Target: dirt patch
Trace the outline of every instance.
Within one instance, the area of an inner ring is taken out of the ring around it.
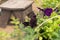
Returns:
[[[4,31],[8,33],[10,33],[14,31],[14,26],[10,25],[8,25],[4,28],[0,27],[0,31]]]

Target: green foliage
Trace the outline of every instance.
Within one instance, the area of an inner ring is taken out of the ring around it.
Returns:
[[[59,15],[55,12],[53,12],[50,17],[53,17]]]
[[[11,37],[9,33],[2,31],[0,31],[0,40],[9,40]]]
[[[42,23],[45,19],[41,18],[40,19],[40,14],[37,14],[37,18],[36,16],[37,19],[37,23],[38,25]]]
[[[13,21],[10,22],[16,25],[17,25],[21,22],[17,21],[19,20],[14,17],[11,18]]]
[[[14,17],[12,19],[13,21],[10,22],[13,23],[16,26],[14,27],[14,32],[11,33],[12,38],[16,38],[16,40],[22,40],[23,37],[23,33],[22,30],[21,30],[23,26],[22,24],[20,24],[19,20]],[[19,26],[21,26],[21,29],[20,28]],[[20,25],[19,24],[20,24]]]
[[[50,8],[48,7],[52,8],[56,8],[60,3],[60,0],[41,0],[42,1],[42,5],[40,4],[40,0],[36,0],[35,1],[35,2],[38,7],[42,6],[44,8]]]
[[[59,19],[60,15],[56,15],[58,16],[54,16],[51,18],[44,20],[44,22],[43,22],[35,28],[35,31],[38,32],[36,33],[40,35],[37,37],[41,38],[39,37],[43,38],[43,37],[48,40],[50,39],[50,40],[54,39],[53,40],[56,38],[57,40],[59,37],[59,33],[58,32],[60,29],[59,25],[60,23],[60,17]],[[43,40],[43,39],[42,38],[42,40]]]
[[[31,37],[34,37],[34,30],[29,26],[24,29],[25,33],[24,40],[32,40],[33,38]]]
[[[57,7],[56,6],[59,2],[59,0],[43,0],[43,5],[41,5],[45,8],[48,7],[53,8]]]
[[[40,7],[41,5],[39,0],[36,0],[34,1],[37,6]]]
[[[38,23],[37,27],[32,29],[30,26],[24,27],[24,25],[23,24],[18,22],[18,19],[16,22],[16,20],[11,23],[14,23],[15,25],[14,29],[15,29],[13,33],[12,34],[12,38],[15,37],[13,38],[17,37],[17,40],[35,40],[39,39],[40,40],[45,40],[43,39],[48,40],[56,40],[54,39],[59,40],[60,38],[59,34],[60,36],[59,32],[60,28],[59,23],[60,25],[60,15],[58,15],[54,12],[53,11],[53,16],[52,14],[48,20],[48,18],[44,19],[39,17],[39,13],[37,16],[37,25]],[[17,23],[17,24],[16,25],[16,23]]]

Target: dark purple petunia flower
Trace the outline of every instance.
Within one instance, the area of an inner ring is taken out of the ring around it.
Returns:
[[[29,26],[29,22],[24,22],[24,24],[23,22],[24,26]]]
[[[53,9],[51,8],[47,8],[44,10],[44,14],[48,16],[50,16],[53,11]]]
[[[34,14],[31,18],[30,23],[29,23],[32,28],[34,28],[37,24],[36,14],[35,16]]]
[[[44,9],[38,8],[40,10],[44,12],[44,15],[50,16],[53,11],[53,9],[52,8],[48,8]]]
[[[31,18],[30,22],[25,22],[23,23],[25,27],[27,26],[31,26],[33,28],[37,25],[37,21],[35,13]]]

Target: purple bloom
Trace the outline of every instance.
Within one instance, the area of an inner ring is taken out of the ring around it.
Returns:
[[[24,24],[23,22],[24,26],[29,26],[29,22],[24,22]]]
[[[31,18],[30,22],[25,22],[23,23],[25,27],[26,26],[31,26],[33,28],[37,25],[37,21],[35,13]]]
[[[44,12],[44,15],[50,16],[53,11],[53,9],[51,8],[42,9],[38,7],[38,9]]]
[[[51,8],[47,8],[44,10],[44,14],[48,16],[50,16],[53,11],[53,9]]]
[[[37,24],[36,14],[35,16],[34,14],[31,18],[30,23],[29,23],[32,28],[34,28]]]

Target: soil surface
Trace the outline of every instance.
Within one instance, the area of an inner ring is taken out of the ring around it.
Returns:
[[[5,27],[6,28],[0,27],[0,31],[4,31],[8,33],[9,33],[13,32],[14,28],[14,26],[12,25],[8,25]]]

